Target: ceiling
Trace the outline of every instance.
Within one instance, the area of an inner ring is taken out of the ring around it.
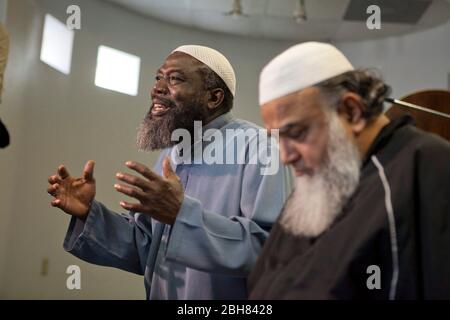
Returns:
[[[450,20],[450,0],[304,0],[307,21],[298,24],[293,17],[294,11],[298,6],[299,0],[241,0],[243,16],[234,17],[226,14],[232,9],[234,0],[103,0],[152,18],[180,25],[204,30],[259,38],[302,41],[312,40],[331,41],[342,41],[380,38],[414,32],[441,24]],[[366,21],[370,14],[366,13],[366,8],[373,3],[381,8],[381,30],[369,30],[366,25]]]

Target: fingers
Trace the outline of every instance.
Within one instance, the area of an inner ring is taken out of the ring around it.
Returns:
[[[89,160],[85,165],[85,166],[83,170],[83,178],[87,181],[92,181],[94,180],[93,175],[95,162],[93,160]]]
[[[68,171],[67,170],[64,165],[60,165],[57,170],[58,174],[61,179],[64,179],[70,176]]]
[[[136,176],[119,172],[119,173],[116,174],[116,177],[120,180],[140,188],[145,191],[151,189],[151,185],[148,181]]]
[[[50,184],[61,183],[61,178],[60,180],[59,176],[55,175],[53,175],[49,177],[48,180],[48,181]]]
[[[170,158],[168,155],[164,160],[162,165],[163,169],[163,173],[164,177],[170,180],[173,179],[178,179],[178,177],[174,171],[173,170],[170,163]]]
[[[155,173],[146,166],[140,163],[132,161],[127,161],[125,164],[127,167],[139,173],[150,180],[161,180],[161,177]]]
[[[145,201],[146,197],[146,194],[141,190],[137,188],[132,187],[120,184],[115,184],[114,187],[116,190],[124,194],[134,198],[140,201]]]
[[[53,199],[55,200],[51,201],[51,205],[54,207],[61,207],[62,203],[63,202],[59,199]]]
[[[48,186],[47,192],[51,195],[55,197],[56,197],[59,186],[58,184],[54,184],[49,187]]]
[[[143,211],[143,206],[140,204],[134,204],[123,201],[122,201],[119,203],[121,207],[125,209],[130,211],[139,212]]]

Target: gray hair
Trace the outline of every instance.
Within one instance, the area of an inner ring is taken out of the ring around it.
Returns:
[[[363,113],[363,117],[369,121],[383,112],[383,103],[385,98],[389,96],[391,89],[374,70],[364,69],[358,69],[356,70],[352,70],[322,82],[316,85],[327,98],[332,101],[333,105],[336,106],[338,100],[343,93],[348,92],[354,92],[360,96],[365,106]]]

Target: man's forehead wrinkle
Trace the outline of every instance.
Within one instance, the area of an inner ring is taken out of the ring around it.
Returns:
[[[290,99],[284,101],[275,107],[279,108],[277,113],[278,113],[280,117],[286,118],[290,118],[294,117],[298,118],[300,116],[306,115],[310,113],[311,111],[307,104],[301,104],[300,106],[299,102],[295,99]]]
[[[183,53],[176,52],[168,56],[168,57],[164,63],[157,71],[157,73],[168,73],[176,71],[183,73],[187,73],[193,71],[193,72],[197,71],[201,67],[207,67],[206,65],[194,58],[188,55]],[[174,56],[180,54],[180,57]]]
[[[183,64],[189,66],[206,66],[204,63],[193,57],[192,56],[182,52],[174,52],[167,57],[166,62],[171,61],[180,62],[181,60]]]
[[[280,131],[284,131],[289,128],[293,126],[305,126],[311,121],[310,117],[300,119],[292,117],[285,119],[280,124],[280,128],[279,126]]]
[[[294,104],[288,105],[289,104],[284,104],[282,109],[278,110],[277,121],[277,127],[281,129],[293,125],[307,125],[316,120],[320,118],[322,114],[318,106],[311,104],[299,106]]]

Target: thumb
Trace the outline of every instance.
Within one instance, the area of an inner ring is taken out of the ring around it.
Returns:
[[[84,169],[83,170],[83,178],[87,181],[92,181],[94,180],[93,176],[94,166],[95,162],[93,160],[89,160],[85,165]]]
[[[163,164],[163,173],[164,177],[170,180],[176,178],[178,178],[176,174],[173,170],[170,163],[170,157],[168,156],[164,159]]]

